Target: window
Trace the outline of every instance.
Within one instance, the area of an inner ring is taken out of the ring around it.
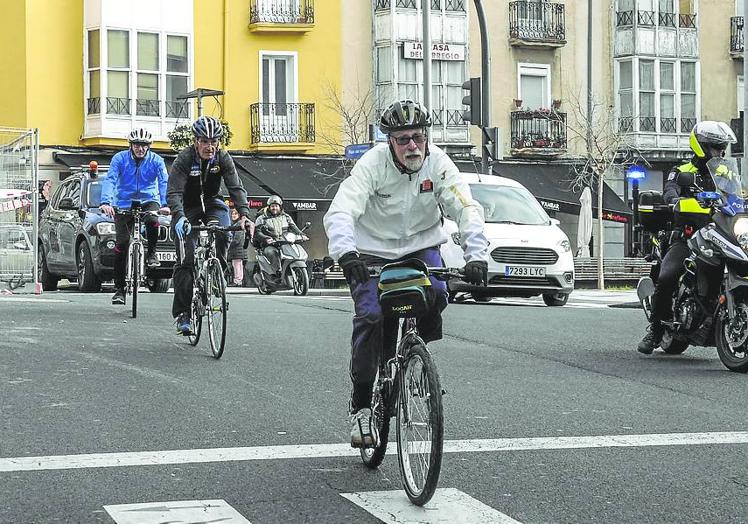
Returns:
[[[658,6],[659,10],[658,17],[659,26],[675,27],[676,23],[675,24],[674,0],[659,0]]]
[[[107,30],[107,37],[108,52],[107,57],[107,84],[106,113],[120,115],[130,115],[130,79],[129,32],[122,30]]]
[[[694,0],[679,0],[679,27],[684,28],[696,28],[696,18]]]
[[[681,62],[680,67],[680,83],[681,93],[680,97],[681,111],[681,132],[684,133],[690,132],[693,127],[696,123],[696,62]]]
[[[296,95],[294,90],[296,73],[295,72],[295,60],[293,55],[281,55],[275,56],[263,55],[262,60],[261,98],[263,115],[267,116],[272,115],[283,117],[287,116],[290,108],[289,104],[296,102]]]
[[[88,60],[87,64],[88,72],[88,87],[87,114],[96,114],[100,113],[101,96],[101,83],[100,68],[101,64],[100,49],[100,30],[91,30],[87,32],[88,41],[87,45],[88,53]]]
[[[186,36],[167,35],[166,63],[166,73],[165,77],[166,87],[165,99],[166,113],[166,117],[171,118],[185,118],[189,117],[187,100],[178,100],[177,97],[186,93],[188,89],[189,70],[188,49],[188,41]]]
[[[660,62],[660,132],[665,133],[676,133],[675,99],[674,68],[674,63],[670,62]]]
[[[377,82],[385,82],[392,81],[392,76],[393,68],[392,70],[391,47],[376,47],[376,64]]]
[[[656,130],[655,113],[655,93],[654,70],[654,61],[648,60],[639,60],[639,131],[646,132],[653,132]]]
[[[142,33],[138,33],[137,58],[137,68],[138,66],[136,93],[136,115],[143,116],[159,116],[159,84],[158,80],[159,60],[159,52],[158,34],[154,33]]]
[[[632,61],[623,61],[619,63],[619,89],[618,93],[620,114],[619,119],[619,127],[620,131],[627,132],[633,131],[633,86],[632,65]]]
[[[550,66],[543,64],[519,64],[519,83],[518,90],[519,94],[518,98],[522,100],[522,107],[532,109],[546,108],[550,107]]]

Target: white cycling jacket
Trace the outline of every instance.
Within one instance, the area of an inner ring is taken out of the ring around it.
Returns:
[[[363,155],[353,168],[350,176],[343,181],[324,218],[324,224],[329,241],[329,253],[336,260],[347,252],[355,251],[388,259],[396,259],[419,250],[445,243],[448,239],[442,227],[440,205],[458,224],[465,261],[488,260],[488,242],[483,232],[484,226],[483,211],[480,205],[473,200],[469,186],[461,177],[457,167],[441,149],[429,143],[429,153],[420,171],[411,175],[400,173],[393,161],[387,144],[379,144]]]

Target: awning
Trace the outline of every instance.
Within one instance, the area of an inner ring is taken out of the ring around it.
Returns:
[[[572,176],[570,164],[556,163],[506,163],[502,162],[493,166],[494,174],[520,182],[531,192],[546,210],[578,215],[581,208],[579,198],[582,190],[572,191],[570,181]],[[631,210],[613,190],[606,183],[603,194],[603,219],[625,223],[631,221],[633,214]],[[472,163],[458,162],[458,166],[462,172],[476,172],[476,166]],[[596,188],[592,188],[593,198],[593,214],[597,216],[597,204]]]
[[[323,211],[327,209],[341,181],[346,175],[342,160],[332,158],[291,158],[249,157],[233,156],[235,163],[250,197],[266,197],[271,194],[279,195],[293,209],[299,211]],[[258,188],[263,192],[255,195],[249,191],[250,184]],[[254,204],[251,198],[249,203]],[[261,206],[251,205],[256,208]]]

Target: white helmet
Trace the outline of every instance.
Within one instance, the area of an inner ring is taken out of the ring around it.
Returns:
[[[149,131],[144,128],[139,128],[131,131],[128,137],[128,140],[130,143],[145,144],[149,145],[152,144],[152,135]]]

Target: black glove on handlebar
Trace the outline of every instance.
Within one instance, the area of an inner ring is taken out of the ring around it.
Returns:
[[[488,264],[484,261],[469,261],[464,268],[464,276],[466,282],[476,285],[487,285],[487,272]]]
[[[351,286],[355,281],[362,284],[367,282],[370,277],[369,270],[365,262],[360,259],[358,252],[350,252],[341,256],[338,261],[347,282]]]

